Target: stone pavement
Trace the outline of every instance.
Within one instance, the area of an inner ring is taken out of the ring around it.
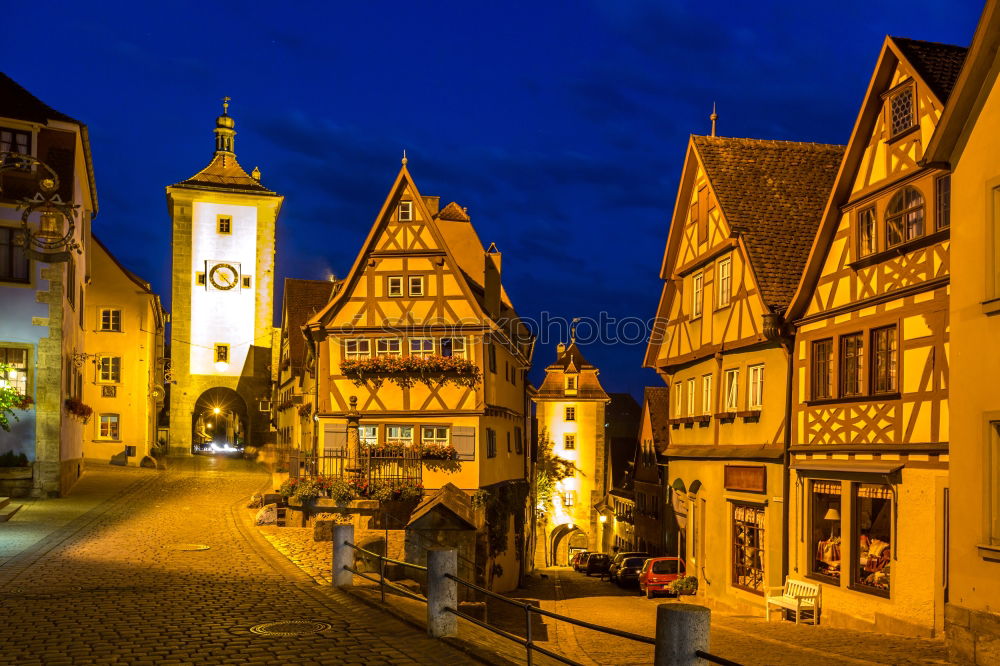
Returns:
[[[71,497],[92,508],[59,526],[57,519],[7,549],[7,559],[0,564],[0,616],[5,625],[0,637],[0,664],[126,663],[130,664],[235,663],[258,664],[324,664],[471,663],[470,657],[351,597],[315,583],[268,547],[249,525],[241,505],[269,479],[261,469],[243,461],[199,456],[170,462],[168,471],[152,472],[115,492],[100,484],[85,485],[89,471]],[[316,634],[267,637],[250,631],[255,625],[294,621],[313,623]],[[23,511],[22,523],[45,513],[40,504]],[[107,474],[132,473],[116,467]]]

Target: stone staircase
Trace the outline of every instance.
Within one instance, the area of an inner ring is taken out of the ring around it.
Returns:
[[[21,507],[22,509],[22,505],[12,505],[10,502],[10,498],[6,497],[0,497],[0,522],[8,522]]]

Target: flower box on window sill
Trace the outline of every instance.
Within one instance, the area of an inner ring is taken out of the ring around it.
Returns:
[[[692,418],[695,423],[703,424],[710,423],[712,416],[708,414],[703,414],[705,415],[700,415],[692,417]]]
[[[722,421],[733,421],[737,416],[737,412],[733,411],[726,411],[714,414],[716,419]]]
[[[70,397],[66,399],[64,403],[67,410],[71,415],[80,420],[85,424],[88,422],[93,413],[93,409],[81,401],[77,398]]]
[[[383,356],[381,357],[343,360],[340,366],[341,372],[359,386],[368,383],[377,389],[387,380],[402,388],[409,388],[418,382],[429,386],[450,384],[460,387],[474,388],[481,383],[481,371],[475,363],[464,358],[439,356],[419,356],[399,357]]]
[[[761,409],[752,409],[750,410],[738,411],[736,414],[737,416],[746,420],[759,419],[761,414]]]

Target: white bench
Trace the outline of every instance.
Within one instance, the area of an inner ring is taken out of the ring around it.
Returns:
[[[811,614],[813,624],[818,625],[818,614],[820,606],[820,584],[786,578],[785,586],[781,587],[769,587],[765,589],[766,616],[769,620],[772,605],[795,612],[795,622],[799,625],[803,612]]]

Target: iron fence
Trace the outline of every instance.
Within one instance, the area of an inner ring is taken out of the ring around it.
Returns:
[[[366,481],[370,484],[386,485],[395,490],[420,484],[422,480],[422,460],[418,452],[407,450],[396,453],[388,453],[371,449],[362,449],[359,455],[352,455],[346,447],[339,449],[328,449],[318,455],[295,450],[288,453],[288,471],[291,478],[309,478],[324,477]]]

